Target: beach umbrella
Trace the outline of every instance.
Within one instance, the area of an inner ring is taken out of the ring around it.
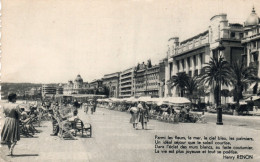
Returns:
[[[138,98],[138,101],[146,102],[151,101],[152,101],[152,100],[151,96],[142,96]]]
[[[242,105],[246,105],[248,104],[244,101],[240,101],[239,104]]]
[[[252,96],[248,98],[244,101],[246,102],[251,101],[251,97],[252,97],[252,101],[254,101],[260,99],[260,96]]]
[[[164,99],[170,103],[175,104],[184,104],[192,102],[188,99],[184,97],[168,97]]]
[[[169,102],[162,99],[162,100],[156,102],[157,105],[159,106],[164,105],[168,105],[169,103]]]
[[[238,102],[240,103],[238,104],[243,105],[247,105],[246,101],[247,102],[249,101],[243,100],[242,100]],[[232,101],[233,102],[228,102],[231,104],[236,104],[236,102]]]

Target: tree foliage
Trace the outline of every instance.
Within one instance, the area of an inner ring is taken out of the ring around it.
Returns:
[[[230,78],[231,76],[231,82],[234,87],[235,97],[236,95],[235,99],[238,106],[239,104],[239,100],[243,98],[242,92],[248,88],[250,84],[255,83],[256,83],[260,80],[259,79],[257,76],[257,71],[256,67],[252,66],[248,66],[248,67],[243,63],[242,63],[238,61],[237,62],[233,62],[230,69],[231,73]]]
[[[220,57],[216,57],[212,58],[211,59],[202,70],[203,72],[200,76],[200,83],[214,87],[214,97],[218,107],[219,105],[220,107],[220,94],[221,86],[224,85],[228,86],[231,82],[230,81],[230,66],[228,62],[224,60],[224,59],[221,55]]]
[[[173,76],[172,77],[169,82],[171,83],[169,83],[171,87],[171,88],[175,87],[179,88],[181,93],[181,97],[185,96],[184,95],[184,91],[186,86],[186,84],[189,78],[187,74],[184,72],[180,73],[176,73],[178,74]]]

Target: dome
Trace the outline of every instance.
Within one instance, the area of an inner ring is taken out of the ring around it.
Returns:
[[[247,19],[245,23],[245,26],[253,26],[259,24],[259,18],[257,14],[255,12],[254,8],[253,8],[251,13]]]
[[[76,80],[75,78],[75,82],[83,82],[83,80],[80,75],[77,75]]]

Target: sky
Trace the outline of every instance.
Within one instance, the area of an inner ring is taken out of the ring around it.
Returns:
[[[2,27],[1,42],[1,82],[8,82],[54,83],[65,83],[69,80],[74,80],[79,73],[85,82],[89,82],[95,79],[100,79],[106,74],[122,71],[126,69],[137,65],[137,63],[147,62],[148,58],[152,60],[152,64],[156,64],[166,56],[168,39],[172,37],[179,37],[181,41],[207,30],[211,16],[221,13],[226,13],[229,23],[243,23],[251,12],[254,5],[257,14],[260,15],[260,0],[92,0],[11,0],[7,1],[2,1],[1,10],[2,15],[1,18]]]

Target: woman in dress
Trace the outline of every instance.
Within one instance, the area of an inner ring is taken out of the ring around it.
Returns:
[[[8,99],[9,103],[4,105],[3,104],[4,109],[8,109],[8,112],[5,114],[6,116],[5,122],[1,133],[1,137],[2,142],[7,144],[9,149],[9,153],[12,157],[13,153],[13,150],[18,140],[19,142],[20,138],[20,134],[19,121],[21,115],[17,104],[15,104],[16,100],[16,94],[12,93],[8,95]]]
[[[140,114],[139,123],[140,121],[142,125],[142,129],[147,129],[147,122],[149,122],[149,107],[143,102],[144,103],[139,103],[138,107],[140,112]]]
[[[130,124],[131,122],[133,124],[133,128],[135,129],[139,129],[137,128],[138,120],[139,112],[137,106],[136,108],[136,103],[134,103],[130,109],[131,116],[130,120]]]

